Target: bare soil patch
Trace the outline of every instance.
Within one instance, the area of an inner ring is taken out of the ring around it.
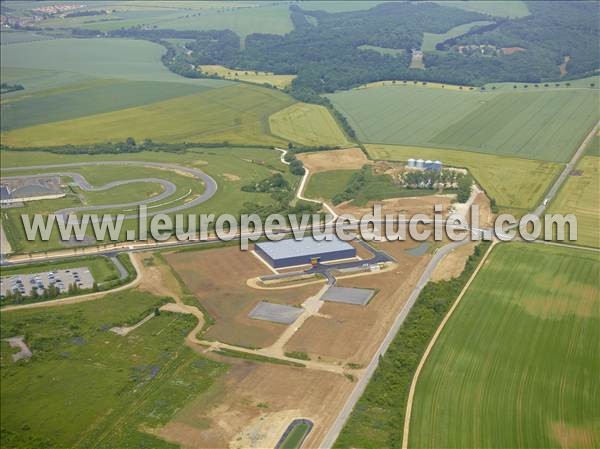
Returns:
[[[567,66],[570,61],[571,57],[568,55],[564,57],[564,59],[563,63],[559,65],[560,75],[562,77],[568,74]]]
[[[164,427],[153,432],[168,441],[181,445],[185,448],[214,448],[219,447],[246,448],[250,447],[259,448],[274,447],[280,437],[292,419],[300,417],[311,419],[315,424],[304,447],[315,447],[323,437],[335,417],[335,413],[342,405],[353,384],[342,375],[293,367],[228,359],[233,365],[227,374],[204,394],[187,405]]]
[[[444,280],[449,280],[460,275],[464,269],[466,263],[469,256],[473,254],[474,249],[476,245],[476,242],[472,242],[459,247],[445,257],[438,265],[432,274],[431,281],[436,282]]]
[[[135,260],[140,268],[140,281],[137,288],[141,291],[148,292],[158,296],[162,296],[174,298],[179,298],[183,295],[180,286],[170,271],[169,267],[165,265],[157,258],[147,251],[140,253],[131,253],[131,257]]]
[[[241,178],[239,176],[232,174],[226,173],[221,174],[229,181],[239,181]]]
[[[550,427],[551,434],[554,440],[558,443],[561,448],[593,448],[598,446],[598,437],[594,432],[593,428],[589,428],[569,425],[562,422],[553,422]]]
[[[246,315],[261,301],[290,305],[299,305],[307,298],[317,293],[322,285],[318,284],[289,289],[271,290],[258,290],[247,285],[247,280],[267,273],[267,268],[262,264],[248,251],[241,251],[237,246],[216,249],[166,254],[165,258],[216,323],[205,332],[204,338],[246,347],[257,348],[272,345],[287,326],[278,324],[253,320]]]
[[[360,148],[351,148],[342,150],[322,151],[298,154],[298,157],[312,173],[323,171],[338,170],[347,170],[360,169],[366,164],[371,164]]]
[[[454,195],[433,195],[429,196],[417,197],[395,198],[378,201],[373,201],[369,202],[364,206],[356,206],[351,204],[351,202],[343,203],[335,207],[335,212],[339,214],[352,214],[356,216],[361,216],[368,213],[372,213],[374,204],[378,204],[382,206],[382,214],[405,214],[409,219],[412,215],[419,214],[424,214],[433,219],[434,213],[434,205],[441,204],[443,208],[442,216],[447,217],[450,213],[450,209]]]
[[[521,47],[505,47],[501,49],[504,55],[511,55],[515,53],[522,52],[526,51],[526,49]]]
[[[419,257],[407,255],[403,250],[414,246],[414,242],[380,242],[373,245],[384,250],[397,259],[398,265],[392,270],[378,274],[340,279],[337,284],[338,287],[373,289],[377,292],[368,305],[362,306],[328,302],[323,305],[318,316],[311,316],[288,342],[284,351],[298,351],[308,353],[314,360],[365,365],[369,362],[372,355],[384,337],[396,316],[407,300],[431,257],[428,253]]]

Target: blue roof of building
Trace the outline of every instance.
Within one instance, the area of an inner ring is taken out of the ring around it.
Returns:
[[[256,244],[261,250],[274,260],[303,256],[310,256],[319,254],[350,250],[355,249],[352,245],[335,237],[331,240],[324,240],[318,241],[309,236],[301,240],[289,239],[278,241],[261,242]]]

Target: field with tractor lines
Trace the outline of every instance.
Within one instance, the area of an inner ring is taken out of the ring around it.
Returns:
[[[511,243],[497,247],[467,292],[454,314],[447,323],[431,352],[417,383],[409,436],[409,447],[450,448],[513,447],[570,447],[592,448],[600,445],[600,411],[597,407],[600,389],[596,373],[600,372],[600,290],[596,281],[600,273],[600,260],[597,254],[587,251],[528,244]]]
[[[412,89],[398,84],[364,89],[357,89],[328,95],[332,102],[348,119],[363,142],[372,143],[410,145],[451,149],[556,162],[566,162],[584,137],[600,118],[598,109],[599,93],[593,89],[580,89],[556,88],[540,86],[518,89],[514,92],[499,93],[491,91],[461,91],[441,89]]]
[[[228,142],[233,144],[282,145],[288,142],[269,134],[268,116],[294,103],[293,99],[285,94],[271,89],[245,84],[238,84],[230,87],[209,90],[147,105],[46,124],[23,128],[3,133],[3,144],[18,147],[37,146],[57,146],[71,144],[87,144],[112,141],[124,141],[128,136],[140,141],[147,139],[162,142]]]
[[[577,244],[599,248],[600,244],[600,158],[596,156],[585,156],[579,162],[575,170],[552,203],[548,213],[573,214],[577,217],[578,238]]]
[[[327,108],[323,107],[325,106],[303,103],[296,103],[272,115],[269,119],[270,127],[272,134],[286,140],[308,146],[348,146],[350,143],[344,134],[342,130]]]
[[[89,81],[46,90],[41,92],[3,97],[1,104],[1,130],[6,131],[51,122],[55,122],[144,105],[204,91],[209,88],[181,83],[171,83],[148,81],[133,81],[109,79],[93,79]]]

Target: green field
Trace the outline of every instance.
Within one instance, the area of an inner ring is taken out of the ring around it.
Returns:
[[[232,11],[216,12],[209,13],[194,17],[173,19],[160,22],[160,28],[188,30],[190,29],[201,30],[229,29],[241,36],[243,42],[246,36],[253,33],[285,34],[293,30],[293,26],[290,17],[289,5],[285,4],[272,6],[268,5],[251,8],[236,8]]]
[[[41,27],[73,27],[105,31],[142,26],[149,26],[164,29],[189,30],[219,30],[230,29],[245,39],[248,34],[256,33],[285,34],[293,29],[288,4],[274,5],[267,3],[236,4],[231,2],[192,2],[157,5],[129,2],[105,2],[110,4],[110,9],[117,9],[114,13],[107,15],[47,19],[41,22]],[[107,6],[99,4],[92,4],[90,9],[97,10]]]
[[[34,126],[3,133],[3,141],[5,145],[20,147],[35,146],[57,146],[69,144],[83,144],[112,141],[124,141],[128,136],[140,141],[148,138],[158,142],[192,142],[213,143],[228,142],[232,144],[283,145],[288,142],[269,134],[269,116],[274,113],[294,103],[293,99],[285,94],[274,90],[247,84],[237,84],[230,87],[215,89],[142,106],[68,120]]]
[[[600,158],[596,156],[584,156],[579,162],[575,170],[582,171],[581,175],[575,176],[571,175],[551,204],[548,213],[573,214],[577,217],[578,229],[578,237],[577,244],[600,248]]]
[[[445,6],[451,6],[471,11],[487,14],[498,17],[510,17],[514,18],[523,17],[529,15],[529,11],[525,2],[518,0],[503,1],[493,0],[443,0],[435,2]]]
[[[423,33],[423,40],[421,46],[421,51],[434,51],[436,50],[435,46],[439,43],[443,42],[451,38],[459,36],[466,33],[471,29],[476,26],[481,26],[491,24],[494,22],[486,21],[477,21],[469,23],[460,25],[453,28],[442,34],[428,33]]]
[[[327,171],[311,174],[308,183],[304,192],[304,196],[313,199],[319,199],[329,201],[335,196],[343,192],[354,173],[357,173],[357,170],[330,170],[332,171]]]
[[[511,211],[518,215],[535,208],[542,200],[547,189],[560,171],[561,166],[555,163],[497,156],[464,151],[444,150],[432,148],[412,147],[388,145],[366,145],[370,158],[383,160],[406,161],[410,158],[418,158],[436,160],[440,160],[447,165],[467,168],[476,180],[487,193],[489,197],[494,198],[500,208],[504,211]]]
[[[228,81],[218,80],[204,80],[184,78],[169,71],[162,63],[160,59],[166,49],[160,45],[142,40],[89,38],[91,39],[56,39],[8,45],[2,47],[0,62],[3,68],[11,68],[53,70],[61,72],[71,72],[99,78],[114,78],[138,81],[154,81],[187,83],[210,87],[227,85]]]
[[[34,32],[30,31],[21,31],[5,30],[3,29],[0,34],[1,45],[5,45],[17,43],[27,42],[50,39],[51,37]]]
[[[60,88],[46,90],[33,95],[23,95],[13,96],[3,100],[1,104],[1,130],[6,131],[51,122],[56,122],[101,113],[144,105],[207,90],[205,87],[186,84],[145,81],[130,81],[109,79],[105,80],[100,79],[78,84],[73,84]]]
[[[296,103],[274,114],[269,117],[269,122],[271,133],[285,140],[307,146],[346,146],[350,144],[340,127],[329,111],[324,106],[304,103]]]
[[[310,429],[308,424],[304,423],[300,423],[295,425],[293,429],[279,447],[282,449],[300,449],[301,446],[306,436]]]
[[[334,104],[347,118],[363,142],[372,143],[410,145],[462,150],[499,155],[560,162],[567,161],[578,145],[600,117],[598,108],[599,92],[593,89],[537,88],[504,93],[471,91],[465,92],[441,89],[411,89],[397,85],[359,89],[327,95]]]
[[[358,48],[362,50],[370,50],[375,51],[383,55],[397,56],[402,54],[407,50],[403,49],[388,48],[370,45],[361,45],[356,48]]]
[[[600,156],[600,134],[597,134],[597,135],[593,137],[591,142],[586,151],[586,154],[590,156]]]
[[[593,448],[600,446],[600,411],[597,407],[600,389],[596,374],[600,371],[600,292],[597,282],[600,275],[600,259],[596,253],[530,244],[506,244],[496,248],[442,332],[427,360],[417,383],[409,435],[409,447],[450,448],[517,447],[566,447]]]
[[[3,169],[22,166],[102,161],[140,161],[169,163],[198,168],[206,172],[216,180],[218,189],[214,197],[198,206],[184,211],[188,213],[240,214],[246,203],[254,203],[264,206],[272,205],[276,201],[268,194],[241,191],[243,185],[258,182],[268,177],[275,171],[280,171],[294,189],[299,177],[290,174],[288,167],[280,162],[281,153],[275,150],[246,148],[195,148],[176,153],[153,151],[123,154],[81,155],[66,155],[28,151],[0,151],[0,163]],[[54,232],[48,242],[40,241],[26,242],[20,215],[38,213],[47,214],[63,208],[83,206],[81,202],[75,195],[69,195],[65,198],[28,203],[22,208],[3,209],[3,225],[14,252],[43,251],[65,247],[58,241],[58,230]],[[195,192],[200,192],[202,188],[194,179],[169,171],[143,167],[89,167],[69,168],[84,175],[93,186],[116,180],[135,179],[146,177],[155,177],[172,181],[177,187],[177,192],[162,202],[172,201],[187,193],[190,188]],[[90,199],[88,205],[141,200],[140,193],[156,193],[156,184],[133,184],[114,188],[104,192],[78,192]],[[122,239],[127,229],[137,229],[137,220],[127,220],[123,224]],[[102,213],[123,213],[123,210],[101,210]],[[37,174],[57,170],[31,170]],[[168,204],[172,207],[186,200],[182,200]],[[29,172],[20,170],[23,175]]]
[[[1,338],[23,335],[34,356],[29,361],[14,363],[9,355],[15,352],[4,340],[1,344],[1,378],[0,387],[2,446],[23,448],[56,447],[82,448],[137,447],[170,448],[176,447],[142,431],[163,426],[182,406],[206,390],[225,371],[225,366],[201,357],[183,343],[184,336],[194,327],[196,320],[192,316],[162,312],[126,337],[119,336],[107,330],[111,327],[136,323],[164,301],[149,294],[127,291],[90,302],[50,309],[3,313],[1,317]]]

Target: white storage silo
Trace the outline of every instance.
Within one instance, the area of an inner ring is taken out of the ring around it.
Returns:
[[[427,171],[428,170],[432,169],[432,161],[430,160],[426,160],[424,163],[424,167]]]
[[[421,169],[425,168],[424,167],[424,160],[422,159],[418,159],[416,162],[416,168]]]
[[[411,158],[407,160],[408,164],[408,167],[411,168],[415,168],[416,164],[416,163],[415,159]]]

